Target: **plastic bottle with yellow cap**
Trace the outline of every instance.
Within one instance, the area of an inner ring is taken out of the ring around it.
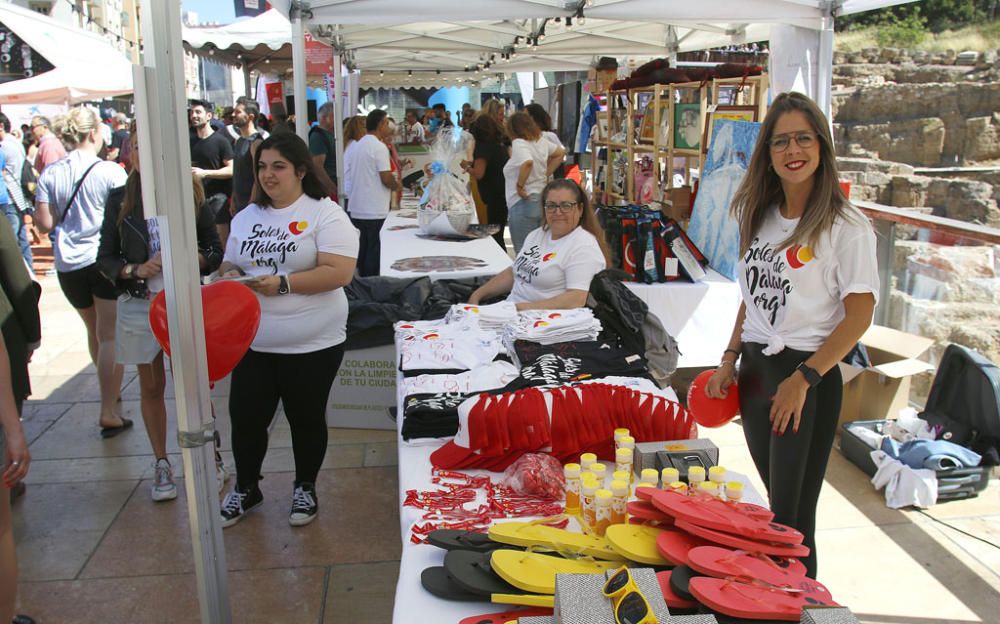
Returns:
[[[680,480],[680,474],[678,468],[668,467],[662,469],[661,476],[662,488],[667,489],[671,483],[675,482]]]
[[[588,471],[591,465],[597,462],[597,458],[596,454],[592,453],[583,453],[580,458],[581,471],[585,472]]]
[[[611,513],[611,524],[624,524],[627,520],[626,512],[629,495],[629,483],[625,480],[619,480],[617,479],[611,482],[611,491],[613,495]]]
[[[730,481],[725,484],[725,491],[727,499],[734,501],[738,501],[742,499],[744,491],[743,483],[738,481]]]
[[[596,511],[595,498],[596,491],[601,488],[596,480],[587,480],[582,483],[581,496],[582,523],[587,530],[592,530],[596,522],[595,513]]]
[[[608,527],[611,523],[611,511],[613,495],[612,491],[602,488],[595,491],[595,519],[594,532],[600,536],[604,536]]]
[[[619,448],[616,452],[616,461],[615,470],[628,472],[629,476],[629,481],[631,484],[632,478],[632,473],[633,451],[628,448]]]
[[[580,481],[581,469],[580,464],[574,463],[569,463],[564,466],[565,490],[565,511],[569,514],[578,514],[580,510],[581,479]]]
[[[658,486],[659,474],[655,468],[646,468],[648,469],[643,469],[640,475],[640,483],[644,485],[650,485],[654,487]]]
[[[621,438],[625,437],[630,435],[629,429],[625,428],[616,428],[614,431],[614,435],[615,449],[619,448]]]
[[[604,463],[596,462],[590,466],[590,472],[595,475],[596,479],[601,486],[605,483],[608,472],[607,467]]]

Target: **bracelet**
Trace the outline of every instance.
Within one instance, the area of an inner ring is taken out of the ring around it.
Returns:
[[[717,371],[727,364],[733,366],[735,369],[735,362],[733,361],[724,360],[720,362],[716,369]]]
[[[734,349],[730,349],[728,348],[724,351],[724,355],[727,353],[732,353],[738,357],[741,355],[740,351]]]

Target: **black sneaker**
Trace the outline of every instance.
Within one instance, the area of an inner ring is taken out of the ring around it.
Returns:
[[[238,486],[230,493],[226,495],[221,507],[221,517],[223,529],[236,524],[249,511],[261,503],[263,499],[262,494],[258,486],[254,485],[249,491],[241,491]]]
[[[295,487],[293,493],[291,511],[289,517],[289,523],[293,526],[303,526],[308,524],[316,518],[318,511],[318,506],[316,492],[313,483],[303,482]]]

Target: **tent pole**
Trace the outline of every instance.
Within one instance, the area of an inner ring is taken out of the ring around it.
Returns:
[[[831,0],[822,3],[822,16],[821,29],[819,35],[819,42],[817,70],[817,96],[816,100],[819,107],[824,113],[832,127],[832,75],[834,32],[834,11],[839,8],[842,2],[835,0]]]
[[[345,206],[344,197],[344,159],[343,154],[344,150],[343,123],[343,101],[342,92],[344,88],[344,82],[342,74],[342,59],[340,50],[334,47],[333,62],[333,69],[334,113],[336,124],[334,131],[335,137],[335,147],[338,188],[338,204]]]
[[[294,0],[292,4],[292,43],[294,110],[296,121],[295,128],[296,132],[303,140],[308,141],[308,132],[309,126],[306,96],[306,71],[305,48],[303,16],[304,12],[308,13],[308,3],[301,0]]]
[[[214,429],[208,383],[208,372],[194,221],[190,217],[189,200],[192,194],[182,54],[180,0],[151,2],[143,15],[143,31],[145,39],[144,67],[135,71],[146,88],[137,93],[140,135],[147,139],[143,148],[143,177],[147,178],[146,195],[153,195],[156,214],[160,217],[163,259],[163,272],[171,347],[179,441],[184,465],[185,484],[201,619],[204,623],[229,624],[231,620],[226,560],[220,520],[214,454]]]

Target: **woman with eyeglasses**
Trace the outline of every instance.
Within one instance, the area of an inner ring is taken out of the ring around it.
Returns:
[[[741,258],[737,268],[743,299],[727,350],[705,389],[708,397],[723,398],[734,381],[738,382],[743,431],[757,470],[768,491],[775,521],[801,530],[811,554],[804,559],[809,577],[816,578],[815,521],[817,503],[840,414],[843,383],[837,363],[851,350],[870,325],[879,290],[875,237],[869,221],[851,204],[839,185],[835,153],[827,118],[808,97],[795,92],[778,95],[767,114],[746,175],[733,200],[732,213],[739,223]]]
[[[540,199],[543,210],[543,225],[528,234],[521,249],[512,266],[495,276],[472,294],[468,302],[474,304],[509,293],[507,300],[515,304],[518,310],[541,309],[570,309],[585,306],[592,277],[609,265],[609,256],[603,231],[585,193],[575,181],[560,178],[551,182],[542,189]]]

